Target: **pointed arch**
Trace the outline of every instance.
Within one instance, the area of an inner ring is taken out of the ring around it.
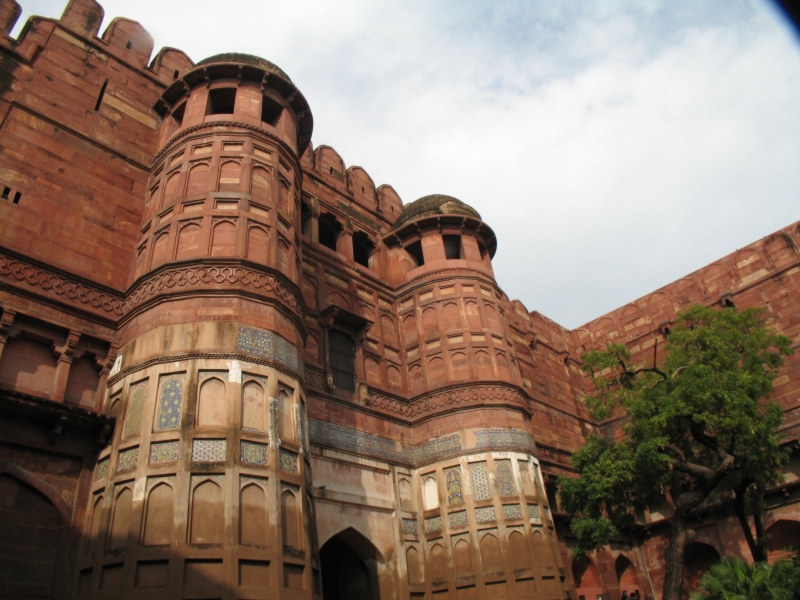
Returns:
[[[208,187],[209,163],[201,163],[195,164],[190,168],[188,176],[188,182],[186,195],[190,195],[204,193],[208,191]]]
[[[111,523],[109,530],[107,549],[114,550],[126,547],[128,538],[133,507],[133,493],[129,486],[124,486],[116,492],[112,508]]]
[[[300,530],[300,521],[299,506],[296,495],[290,489],[285,489],[281,495],[281,521],[283,545],[287,547],[298,549],[302,548]]]
[[[234,256],[236,252],[236,245],[237,229],[235,223],[227,219],[216,222],[213,226],[212,231],[211,256]]]
[[[425,479],[423,485],[423,504],[425,510],[430,510],[439,507],[438,486],[434,477],[430,476]]]
[[[182,226],[179,231],[176,254],[176,260],[182,260],[198,256],[202,254],[201,241],[202,229],[199,221],[191,221]]]
[[[421,567],[418,549],[413,546],[409,546],[406,551],[406,559],[408,579],[410,584],[419,584],[424,582],[424,572]]]
[[[266,263],[269,256],[269,237],[265,228],[251,225],[248,229],[247,242],[247,258],[253,261],[261,263]]]
[[[240,191],[241,173],[241,162],[234,160],[227,160],[220,165],[218,191]]]
[[[227,390],[223,381],[216,377],[209,377],[203,381],[200,387],[198,395],[197,424],[198,427],[221,427],[226,425],[228,421]]]
[[[223,539],[224,525],[224,506],[221,486],[212,479],[206,479],[194,487],[192,494],[190,525],[190,542],[196,544],[221,544]]]
[[[500,544],[498,538],[492,533],[487,533],[481,537],[479,546],[483,567],[484,573],[500,573],[504,571],[503,562]]]
[[[472,548],[470,544],[467,540],[462,538],[456,542],[453,548],[453,560],[456,576],[457,577],[467,577],[473,574]]]
[[[518,530],[513,530],[509,536],[509,548],[512,559],[512,565],[515,570],[526,570],[531,568],[531,563],[530,554],[523,533]]]
[[[266,493],[262,486],[255,483],[249,483],[242,488],[240,494],[240,516],[239,529],[240,543],[245,545],[262,546],[267,545],[267,506]]]
[[[172,540],[172,528],[174,521],[174,491],[171,485],[164,482],[158,482],[147,495],[147,501],[143,525],[142,542],[143,546],[156,546],[169,545]]]
[[[267,431],[266,408],[266,399],[264,387],[258,382],[254,380],[250,380],[245,382],[242,388],[242,429],[258,433],[264,433]]]

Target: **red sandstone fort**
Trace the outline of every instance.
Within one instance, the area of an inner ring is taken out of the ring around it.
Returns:
[[[348,167],[332,147],[312,145],[312,108],[287,74],[265,59],[231,52],[194,62],[178,49],[154,50],[152,39],[138,22],[115,18],[100,36],[103,9],[93,0],[71,0],[60,20],[32,16],[17,40],[8,36],[21,11],[15,0],[0,0],[0,420],[0,598],[191,599],[424,599],[593,600],[639,589],[643,598],[660,598],[670,497],[639,514],[643,535],[573,558],[568,524],[557,505],[555,476],[572,471],[569,458],[590,433],[614,426],[590,420],[581,398],[589,383],[579,368],[581,354],[610,340],[623,341],[638,355],[662,339],[677,311],[694,303],[766,307],[771,325],[798,343],[800,332],[800,230],[796,223],[580,328],[568,330],[506,296],[493,277],[496,236],[475,210],[454,198],[436,194],[404,204],[390,185],[377,186],[361,167]],[[712,513],[696,522],[687,560],[687,586],[721,554],[748,552],[735,517]],[[783,485],[769,494],[766,521],[776,557],[786,543],[800,544],[800,453],[795,452]],[[794,353],[775,382],[774,398],[785,408],[785,441],[796,448],[800,427],[800,353]]]

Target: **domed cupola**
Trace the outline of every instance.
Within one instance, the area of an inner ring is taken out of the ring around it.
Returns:
[[[433,194],[421,198],[405,206],[394,223],[390,232],[384,239],[388,247],[398,250],[395,254],[399,270],[413,277],[422,272],[417,269],[430,270],[453,268],[471,268],[491,274],[491,259],[496,252],[497,240],[491,228],[483,222],[479,213],[467,204],[449,195]]]

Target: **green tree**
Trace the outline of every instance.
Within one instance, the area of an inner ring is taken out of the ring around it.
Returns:
[[[588,352],[582,357],[584,371],[591,375],[595,392],[584,398],[594,419],[602,420],[614,416],[622,416],[621,435],[612,441],[596,435],[572,459],[580,477],[560,479],[562,507],[572,516],[571,529],[578,539],[577,552],[590,551],[635,528],[635,509],[670,494],[673,506],[669,542],[665,554],[666,567],[663,600],[678,600],[681,596],[685,550],[693,536],[686,520],[714,494],[746,484],[740,494],[756,494],[780,479],[780,467],[788,457],[781,449],[778,429],[783,413],[777,403],[766,400],[784,356],[790,353],[790,340],[767,327],[762,309],[715,309],[696,305],[679,314],[667,341],[663,360],[659,362],[655,346],[652,363],[632,366],[630,350],[623,344],[609,345],[605,350]]]
[[[713,566],[703,576],[698,590],[690,595],[690,600],[793,600],[799,591],[800,579],[800,565],[795,561],[780,561],[773,565],[763,562],[749,564],[740,557],[726,557]]]

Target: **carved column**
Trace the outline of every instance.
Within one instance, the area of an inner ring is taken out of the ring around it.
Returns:
[[[75,348],[80,338],[80,333],[71,329],[64,344],[60,346],[53,344],[53,355],[58,359],[56,368],[55,379],[51,396],[51,400],[59,402],[63,402],[69,374],[70,367],[75,356]]]
[[[0,314],[0,357],[2,357],[3,350],[5,345],[8,340],[10,328],[16,315],[16,311],[5,307],[1,316]]]

